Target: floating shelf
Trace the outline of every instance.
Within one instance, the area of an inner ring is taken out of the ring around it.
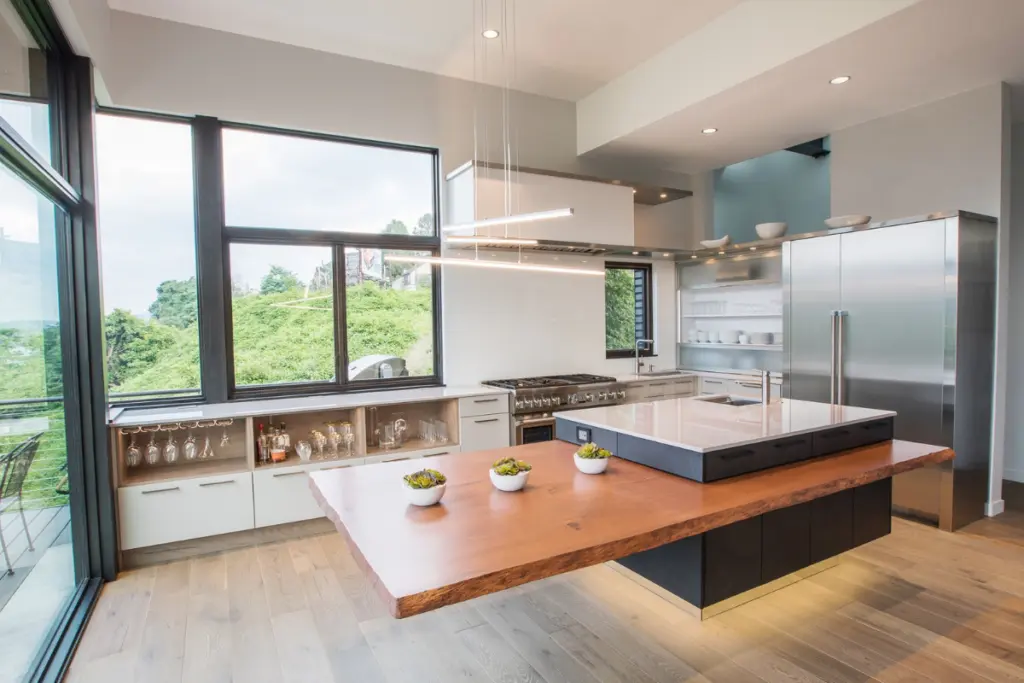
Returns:
[[[127,469],[127,473],[120,485],[129,486],[172,480],[186,479],[223,474],[231,474],[249,471],[248,461],[243,457],[215,458],[206,460],[186,461],[179,454],[179,461],[171,465],[166,464],[156,465],[141,465],[137,467]]]
[[[691,290],[698,290],[715,289],[729,287],[756,286],[781,286],[781,281],[775,280],[762,279],[760,280],[740,280],[732,282],[717,282],[700,284],[696,284],[689,287],[684,287],[682,291]]]
[[[684,314],[682,318],[752,318],[769,317],[773,318],[782,317],[783,313],[754,313],[720,314]]]
[[[698,348],[722,350],[731,350],[738,351],[750,349],[763,350],[777,350],[781,351],[784,345],[778,344],[771,344],[767,345],[761,344],[718,343],[704,343],[684,342],[679,345],[690,348]]]

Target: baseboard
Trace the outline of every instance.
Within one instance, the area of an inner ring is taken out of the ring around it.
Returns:
[[[985,515],[988,517],[994,517],[1004,512],[1005,507],[1005,503],[1003,499],[998,500],[990,503],[986,503],[985,508]]]

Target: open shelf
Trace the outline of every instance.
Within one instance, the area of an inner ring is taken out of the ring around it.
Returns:
[[[401,455],[405,453],[458,445],[450,441],[443,443],[428,443],[427,441],[417,438],[413,438],[404,442],[400,448],[394,449],[385,449],[378,447],[369,447],[366,452],[367,457],[384,455],[388,456],[395,455]]]
[[[732,350],[736,351],[752,349],[757,350],[777,350],[781,351],[784,345],[778,344],[771,344],[767,345],[761,344],[715,343],[707,342],[703,343],[697,342],[684,342],[679,345],[690,348],[699,348],[721,350]]]
[[[293,452],[289,452],[289,454],[285,460],[279,462],[261,463],[256,460],[255,467],[256,470],[264,470],[282,468],[310,464],[315,464],[331,462],[340,463],[351,461],[360,461],[365,458],[354,450],[351,456],[332,457],[326,456],[317,460],[315,454],[309,461],[304,461]]]
[[[127,472],[121,482],[121,486],[132,486],[170,480],[178,480],[222,474],[231,474],[249,471],[248,460],[244,457],[233,457],[204,460],[177,462],[173,464],[155,465],[141,465],[135,468],[127,468]]]
[[[685,314],[681,316],[684,318],[693,318],[697,319],[708,318],[720,318],[724,319],[737,318],[775,318],[782,317],[783,313],[747,313],[725,314]]]

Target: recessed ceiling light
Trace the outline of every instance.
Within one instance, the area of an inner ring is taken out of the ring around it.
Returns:
[[[843,75],[845,76],[840,76],[830,79],[830,84],[835,85],[839,85],[847,83],[851,80],[851,76]]]
[[[667,193],[662,193],[659,195],[661,199],[665,199],[668,197]]]
[[[718,254],[720,255],[724,255],[725,253],[725,251],[719,251]]]
[[[611,182],[612,184],[617,185],[621,184],[621,181],[617,179],[613,179]]]
[[[666,257],[670,257],[671,255],[671,253],[663,253],[663,256]]]
[[[704,128],[701,132],[706,135],[710,135],[715,133],[718,132],[718,129],[713,127],[709,127],[708,128]]]
[[[632,253],[633,255],[637,255],[640,253],[637,251],[633,251]]]
[[[482,32],[483,37],[489,39],[493,39],[499,37],[499,31],[492,29],[487,29]]]
[[[750,246],[750,251],[756,251],[757,247],[756,246],[752,246],[751,248]]]
[[[636,191],[638,190],[634,189],[632,190],[633,194],[635,194],[638,192]]]

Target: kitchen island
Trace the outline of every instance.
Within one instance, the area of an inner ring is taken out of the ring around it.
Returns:
[[[751,582],[762,584],[762,567],[793,571],[791,562],[777,562],[771,540],[778,533],[790,533],[785,512],[808,504],[821,509],[817,519],[840,518],[849,507],[870,502],[875,514],[870,525],[856,527],[849,516],[849,532],[830,538],[825,527],[818,529],[816,555],[831,556],[888,532],[889,516],[886,502],[853,493],[874,486],[885,488],[893,475],[953,458],[951,449],[893,440],[707,485],[616,458],[603,475],[591,476],[577,472],[571,457],[577,446],[558,441],[432,458],[429,465],[448,477],[447,492],[439,505],[421,509],[406,504],[401,477],[417,466],[403,461],[312,473],[310,482],[315,498],[346,540],[359,565],[394,617],[406,617],[594,564],[634,557],[651,566],[662,565],[666,575],[683,573],[680,564],[702,560],[699,556],[680,554],[678,544],[723,529],[720,560],[746,570],[740,581],[730,575],[724,589],[713,586],[709,597],[740,593]],[[495,490],[487,477],[490,464],[501,457],[517,457],[533,465],[528,485],[522,492],[506,493]],[[753,538],[752,530],[777,511],[785,517],[767,538]],[[686,600],[683,588],[666,582],[665,588]],[[731,531],[737,524],[746,526],[738,538]],[[743,552],[732,553],[738,540]],[[808,528],[808,555],[812,539]]]

